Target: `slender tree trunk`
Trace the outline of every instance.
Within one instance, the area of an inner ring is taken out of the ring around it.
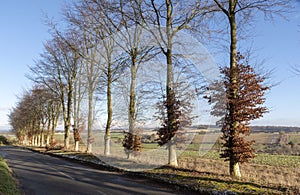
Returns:
[[[38,144],[38,139],[39,139],[38,135],[35,135],[34,138],[35,138],[34,141],[34,146],[37,146]]]
[[[132,134],[132,139],[134,140],[129,140],[133,145],[135,144],[134,139],[134,135],[138,134],[137,133],[135,130],[135,116],[136,112],[135,103],[136,97],[135,93],[136,77],[137,72],[136,63],[136,49],[133,50],[131,54],[131,63],[130,72],[131,74],[130,89],[129,103],[128,112],[129,132]],[[133,158],[134,155],[132,155],[134,151],[128,151],[127,156],[128,160],[129,159]],[[136,147],[134,146],[133,146],[134,148]]]
[[[41,134],[39,134],[37,135],[36,146],[40,146],[41,140]]]
[[[64,98],[64,93],[62,93],[61,96],[61,102],[63,115],[64,127],[64,148],[67,149],[69,148],[69,135],[70,133],[68,119],[67,108],[66,108],[64,99],[65,97]],[[63,90],[64,90],[63,86],[62,89]]]
[[[174,119],[174,112],[173,107],[175,102],[172,100],[175,100],[175,96],[173,86],[173,71],[172,54],[173,56],[172,49],[172,43],[173,39],[172,30],[172,11],[171,2],[170,0],[166,0],[167,10],[166,28],[167,40],[167,52],[165,53],[167,62],[167,76],[166,87],[167,107],[167,111],[168,123],[167,125],[170,132],[174,131],[173,127]],[[168,149],[169,151],[168,164],[171,166],[178,166],[178,164],[176,154],[176,147],[174,143],[173,144],[172,139],[169,141],[169,145]]]
[[[90,153],[92,152],[92,133],[93,117],[93,95],[91,83],[89,83],[89,87],[88,102],[88,129],[87,146],[87,152]],[[91,82],[90,80],[89,82]]]
[[[59,105],[57,110],[56,111],[54,107],[52,110],[52,117],[51,132],[50,145],[53,146],[54,146],[55,138],[55,129],[56,129],[59,117],[60,110],[60,106]]]
[[[50,134],[47,134],[46,139],[46,145],[47,147],[50,143]]]
[[[110,66],[109,64],[108,71],[107,89],[107,120],[105,134],[105,138],[104,155],[110,155],[110,129],[112,121],[112,111],[113,113],[112,106],[112,101],[111,86],[112,79],[111,77],[112,75],[111,71]]]
[[[52,125],[51,129],[52,127],[51,132],[50,145],[54,146],[55,138],[54,139],[55,133],[55,127],[52,123]]]
[[[135,94],[136,76],[137,71],[136,68],[136,64],[135,55],[133,54],[132,58],[131,71],[131,75],[130,92],[130,99],[128,111],[129,129],[129,133],[130,133],[134,134],[135,118],[135,98],[136,98]]]
[[[80,89],[81,84],[81,80],[80,78],[75,80],[74,90],[73,99],[74,123],[73,131],[74,139],[74,149],[76,152],[79,151],[80,136],[79,129],[79,117],[81,102],[81,87]]]
[[[46,142],[46,146],[49,146],[50,142],[50,134],[51,122],[50,117],[51,115],[48,110],[48,115],[49,117],[47,127],[47,131]]]
[[[64,142],[65,149],[69,149],[70,141],[70,131],[71,121],[72,105],[72,97],[73,89],[72,82],[69,81],[68,93],[67,102],[67,108],[65,130],[65,144]]]
[[[40,137],[40,146],[43,147],[45,142],[45,135],[43,129],[40,135],[41,139]]]
[[[237,53],[237,33],[236,24],[235,11],[236,3],[234,0],[230,0],[229,5],[229,13],[228,17],[230,26],[230,40],[231,38],[230,45],[230,80],[231,84],[230,95],[231,100],[229,104],[229,117],[232,123],[231,125],[231,129],[232,129],[230,133],[229,143],[233,148],[234,140],[239,123],[235,118],[235,114],[236,108],[235,109],[234,99],[237,99],[238,88],[237,85],[237,80],[238,76],[237,67],[236,57]],[[235,157],[233,154],[230,157],[230,164],[229,168],[230,174],[232,177],[239,178],[242,176],[241,175],[238,162],[236,162]]]
[[[40,136],[40,143],[39,144],[42,148],[44,146],[45,140],[45,133],[44,132],[45,124],[43,121],[42,124]]]
[[[64,135],[64,147],[65,149],[69,149],[69,140],[70,142],[69,138],[70,140],[69,134],[70,136],[70,129],[68,120],[66,120],[65,124],[66,122],[64,129],[65,134]]]

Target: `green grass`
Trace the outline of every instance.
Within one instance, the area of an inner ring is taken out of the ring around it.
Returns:
[[[286,155],[281,155],[263,154],[256,154],[256,157],[250,160],[252,161],[249,162],[257,164],[274,166],[285,167],[293,167],[295,168],[300,167],[300,156]],[[215,151],[210,151],[201,157],[204,158],[216,160],[220,160],[222,161],[225,159],[221,159],[219,153]],[[197,151],[193,151],[187,150],[183,152],[181,156],[184,157],[199,157],[199,152]]]
[[[300,156],[282,155],[277,155],[263,154],[259,154],[255,156],[257,157],[251,160],[252,163],[269,165],[273,166],[284,167],[296,167],[294,168],[300,167]]]
[[[160,146],[156,143],[143,143],[142,146],[143,150],[149,150],[156,149]]]
[[[1,156],[0,159],[0,194],[9,195],[19,195],[20,193],[19,189],[18,189],[15,181],[12,176],[11,172],[10,172],[8,167],[6,163],[5,162]]]

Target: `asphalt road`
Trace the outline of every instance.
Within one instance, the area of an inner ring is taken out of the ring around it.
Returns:
[[[175,187],[171,188],[144,178],[134,178],[115,172],[111,172],[100,170],[76,163],[70,162],[66,160],[45,155],[17,147],[5,146],[0,146],[0,156],[5,158],[20,184],[22,191],[27,195],[45,195],[52,194],[59,195],[92,194],[109,195],[144,194],[162,195],[175,194],[191,194],[188,192],[180,192],[175,190]]]

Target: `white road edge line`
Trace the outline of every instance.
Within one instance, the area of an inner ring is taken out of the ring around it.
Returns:
[[[97,192],[101,194],[102,195],[107,195],[107,194],[103,192],[98,190]]]

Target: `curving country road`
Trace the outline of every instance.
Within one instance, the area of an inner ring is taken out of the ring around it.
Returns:
[[[20,183],[23,192],[27,195],[48,195],[52,194],[59,195],[91,194],[96,195],[115,195],[137,194],[144,195],[149,194],[158,195],[191,194],[188,192],[179,192],[175,190],[147,179],[135,178],[130,177],[114,172],[110,172],[96,169],[76,163],[71,162],[61,159],[37,153],[17,147],[7,146],[0,146],[0,156],[3,156],[7,161]]]

